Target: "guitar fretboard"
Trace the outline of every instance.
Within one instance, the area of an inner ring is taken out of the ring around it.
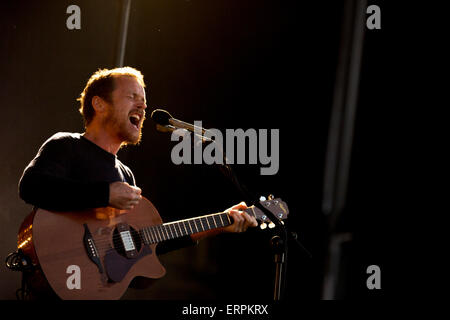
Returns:
[[[224,227],[232,224],[232,220],[227,212],[222,212],[199,217],[176,221],[142,228],[140,231],[141,237],[147,245],[152,244],[193,234],[217,228]]]

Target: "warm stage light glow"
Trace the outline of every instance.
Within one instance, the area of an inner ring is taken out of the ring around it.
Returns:
[[[26,245],[31,241],[32,237],[31,236],[29,237],[23,241],[18,245],[18,249],[20,249],[24,246]]]
[[[18,244],[18,249],[20,249],[22,248],[32,241],[32,234],[31,236],[32,229],[32,225],[30,225],[21,232],[21,236],[19,240],[20,241]],[[23,238],[27,237],[26,238],[26,239]],[[25,240],[22,240],[23,239]]]

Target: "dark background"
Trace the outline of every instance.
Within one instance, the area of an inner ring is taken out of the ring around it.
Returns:
[[[242,182],[256,194],[266,196],[271,193],[287,202],[290,210],[289,227],[313,256],[312,260],[294,244],[290,244],[286,294],[289,299],[318,299],[322,297],[323,276],[328,238],[327,220],[321,209],[325,155],[341,34],[343,1],[313,2],[283,1],[132,0],[131,11],[124,64],[142,70],[147,84],[148,115],[155,108],[165,108],[175,117],[190,122],[201,120],[206,128],[280,129],[280,167],[275,176],[260,176],[259,165],[237,165],[235,169]],[[120,11],[120,1],[8,1],[1,2],[0,100],[3,117],[1,127],[0,188],[0,256],[4,257],[16,249],[16,236],[20,223],[32,208],[17,197],[17,184],[24,168],[47,138],[58,131],[83,132],[83,127],[76,100],[90,75],[99,68],[115,68]],[[392,152],[393,140],[390,114],[397,106],[394,94],[398,62],[393,45],[402,40],[396,37],[401,31],[395,21],[401,11],[378,0],[382,13],[382,30],[366,30],[364,46],[347,203],[340,227],[353,233],[340,283],[340,298],[377,298],[389,295],[395,269],[386,249],[390,246],[389,217],[398,213],[390,198],[398,180],[395,157]],[[202,241],[198,247],[179,250],[160,257],[169,273],[151,288],[144,290],[129,289],[123,299],[223,299],[229,297],[270,300],[272,296],[274,269],[269,243],[270,231],[252,230],[244,234],[225,234]],[[169,156],[173,143],[168,135],[157,132],[149,118],[145,123],[143,140],[139,147],[126,147],[119,152],[119,158],[132,169],[144,195],[154,203],[165,221],[217,212],[243,200],[214,165],[173,165]],[[2,264],[0,299],[15,299],[14,291],[20,286],[20,274],[10,271]],[[366,286],[366,268],[372,264],[380,265],[382,273],[382,290],[369,291]],[[68,30],[66,9],[71,3],[81,7],[81,30]]]

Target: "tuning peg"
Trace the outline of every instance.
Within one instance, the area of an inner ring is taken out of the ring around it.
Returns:
[[[272,222],[270,222],[268,226],[270,229],[274,228],[275,226],[276,225]]]
[[[267,228],[267,224],[266,223],[262,223],[260,226],[261,229],[263,230]]]
[[[262,201],[266,201],[266,197],[262,196],[260,196],[259,200]]]
[[[268,200],[273,200],[274,199],[274,195],[273,194],[269,194],[268,196]]]

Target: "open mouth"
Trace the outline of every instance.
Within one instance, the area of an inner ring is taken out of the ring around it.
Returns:
[[[140,120],[141,122],[141,116],[136,114],[132,114],[131,116],[130,114],[129,120],[132,125],[138,130],[139,130]]]

